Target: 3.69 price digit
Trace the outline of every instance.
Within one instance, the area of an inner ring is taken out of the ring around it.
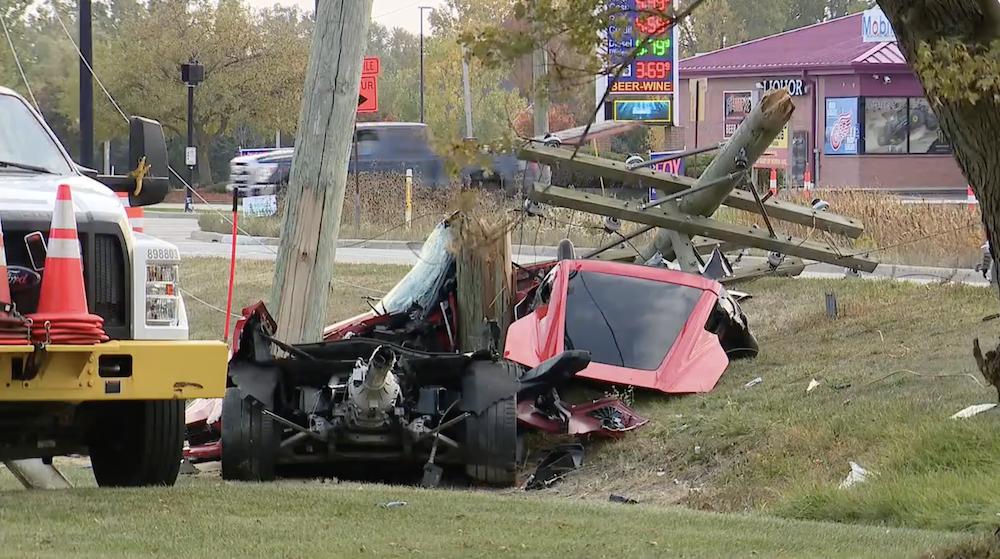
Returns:
[[[671,75],[672,67],[670,61],[639,61],[635,63],[636,71],[636,79],[666,79]]]

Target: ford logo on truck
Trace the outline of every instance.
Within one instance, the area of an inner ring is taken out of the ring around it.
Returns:
[[[42,277],[38,273],[25,267],[19,266],[8,266],[7,271],[7,276],[11,291],[19,291],[36,286],[40,283]]]

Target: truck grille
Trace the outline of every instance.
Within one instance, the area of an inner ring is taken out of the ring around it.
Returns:
[[[82,251],[85,287],[89,311],[104,318],[104,326],[108,336],[114,339],[130,339],[132,335],[129,319],[131,280],[127,272],[130,268],[123,238],[118,233],[85,231],[79,234]],[[24,236],[33,231],[41,231],[48,243],[48,224],[43,228],[26,228],[24,223],[14,223],[9,230],[5,221],[3,231],[9,278],[19,274],[30,276],[29,271],[33,270]],[[11,286],[12,301],[21,315],[36,312],[41,284],[29,281],[25,284]],[[45,275],[43,270],[38,275]]]

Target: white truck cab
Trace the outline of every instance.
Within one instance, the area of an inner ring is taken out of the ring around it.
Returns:
[[[59,184],[70,185],[81,247],[85,288],[89,311],[104,318],[104,329],[111,341],[91,346],[26,345],[0,352],[0,461],[50,457],[65,454],[89,454],[100,486],[172,485],[177,477],[184,440],[184,400],[224,396],[228,348],[221,342],[188,342],[188,324],[179,282],[180,253],[176,246],[132,230],[117,192],[128,192],[131,206],[144,206],[162,202],[168,189],[166,143],[159,123],[134,116],[130,121],[130,164],[149,166],[135,176],[99,176],[97,172],[77,165],[38,112],[18,93],[0,86],[0,216],[14,311],[24,316],[35,311],[44,270],[46,245]]]

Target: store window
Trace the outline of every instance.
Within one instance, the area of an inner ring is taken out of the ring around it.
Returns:
[[[951,154],[950,145],[945,141],[938,125],[938,121],[926,99],[919,97],[868,97],[863,99],[863,116],[864,120],[863,153],[868,154]]]

